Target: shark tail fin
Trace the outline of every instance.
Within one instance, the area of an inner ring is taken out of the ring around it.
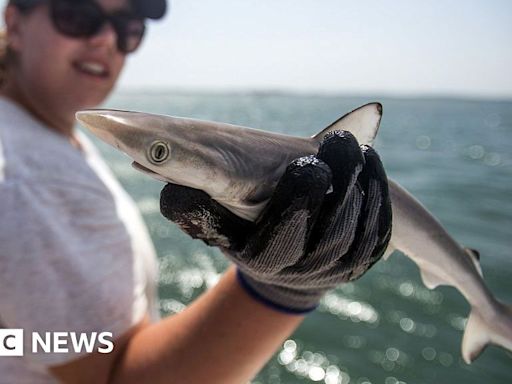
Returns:
[[[462,355],[465,362],[469,364],[480,355],[483,350],[490,344],[498,345],[512,352],[512,306],[498,302],[497,301],[492,314],[488,313],[485,317],[480,314],[478,309],[473,308],[468,319],[462,342]]]
[[[382,105],[377,102],[372,102],[364,105],[346,114],[328,126],[320,132],[312,137],[315,140],[319,143],[321,143],[324,137],[330,132],[337,130],[343,130],[351,132],[355,137],[360,145],[365,144],[372,145],[379,128],[382,115]]]

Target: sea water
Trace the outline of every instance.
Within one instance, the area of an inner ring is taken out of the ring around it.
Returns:
[[[157,91],[117,92],[104,107],[220,121],[298,136],[313,135],[347,112],[367,102],[381,101],[384,112],[380,130],[375,146],[381,157],[388,175],[412,192],[441,222],[458,242],[479,251],[486,283],[499,299],[512,303],[512,102],[426,98],[350,97],[269,93],[177,93]],[[456,289],[445,287],[429,290],[422,284],[417,267],[406,256],[396,253],[387,261],[380,261],[358,281],[343,285],[327,294],[318,308],[283,345],[253,382],[258,383],[392,384],[451,383],[497,384],[512,383],[512,354],[496,347],[489,347],[471,366],[463,363],[460,352],[463,331],[470,307]],[[107,161],[120,181],[137,203],[148,226],[160,260],[159,290],[161,311],[164,316],[178,312],[217,281],[228,264],[220,252],[188,237],[159,214],[159,194],[163,184],[132,169],[128,158],[106,145],[95,140]]]

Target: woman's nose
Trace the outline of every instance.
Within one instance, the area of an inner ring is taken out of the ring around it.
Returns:
[[[105,22],[104,24],[98,32],[92,36],[88,38],[90,44],[95,47],[100,47],[104,46],[110,48],[117,49],[117,40],[118,38],[117,33],[114,28],[110,22]]]

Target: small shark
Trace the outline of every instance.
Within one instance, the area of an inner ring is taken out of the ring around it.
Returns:
[[[294,137],[235,125],[184,118],[116,110],[91,110],[81,111],[76,114],[76,119],[98,137],[131,157],[135,168],[159,180],[203,190],[222,205],[240,217],[254,221],[263,210],[280,178],[291,161],[299,157],[316,154],[324,136],[333,130],[346,130],[351,132],[361,144],[372,145],[381,121],[383,106],[379,103],[369,103],[346,114],[315,135],[309,138]],[[512,351],[512,307],[498,301],[486,286],[483,280],[477,252],[459,245],[426,208],[396,182],[388,180],[393,213],[392,234],[385,258],[395,250],[401,251],[418,265],[424,283],[430,290],[440,285],[454,286],[465,297],[472,307],[465,329],[462,345],[462,356],[468,364],[476,358],[488,344],[494,344]]]

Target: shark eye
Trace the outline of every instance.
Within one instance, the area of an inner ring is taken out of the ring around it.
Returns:
[[[157,140],[151,144],[149,149],[148,158],[150,162],[157,165],[165,162],[168,158],[170,153],[170,149],[168,144],[162,141]]]

